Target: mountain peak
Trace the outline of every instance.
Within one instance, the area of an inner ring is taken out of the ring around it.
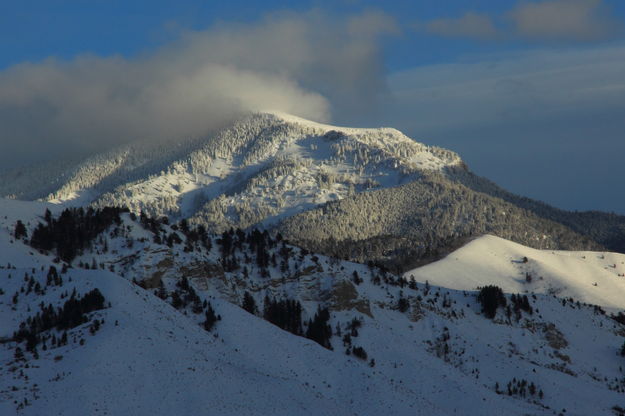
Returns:
[[[274,117],[278,120],[289,123],[296,124],[325,131],[325,132],[335,130],[351,134],[355,134],[369,132],[391,132],[406,137],[402,132],[394,128],[388,127],[374,127],[376,128],[359,127],[339,126],[315,121],[311,120],[287,113],[279,111],[267,111],[255,114],[263,114],[270,117]]]
[[[420,144],[393,128],[357,128],[333,126],[278,112],[250,113],[219,131],[206,137],[166,143],[138,142],[98,154],[67,170],[55,173],[54,190],[47,182],[38,198],[62,204],[84,204],[128,206],[131,210],[157,216],[191,217],[219,228],[234,226],[244,227],[266,221],[272,221],[332,200],[338,200],[362,191],[396,186],[416,178],[425,170],[441,171],[448,167],[462,163],[458,155],[450,151]],[[26,183],[29,177],[23,177],[21,189],[33,189]]]

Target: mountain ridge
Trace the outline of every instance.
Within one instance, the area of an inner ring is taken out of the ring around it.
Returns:
[[[455,152],[418,143],[393,128],[349,128],[317,123],[283,113],[254,113],[241,118],[219,131],[206,136],[166,142],[139,142],[96,155],[52,179],[56,188],[52,193],[48,182],[42,189],[47,193],[44,199],[66,206],[90,205],[94,207],[117,206],[154,217],[167,216],[176,221],[183,219],[205,226],[210,232],[222,232],[229,229],[256,227],[282,232],[288,238],[311,249],[335,256],[361,261],[380,261],[396,269],[437,259],[473,236],[489,232],[538,248],[625,250],[625,216],[593,212],[577,213],[557,209],[541,202],[515,195],[472,173]],[[11,182],[15,174],[1,176],[0,194],[15,189]],[[325,215],[337,207],[351,207],[345,219]],[[27,177],[17,183],[31,196],[36,194],[37,184],[29,188]],[[379,216],[396,218],[396,227],[379,226]],[[371,219],[365,215],[369,201],[378,205],[378,211]],[[352,246],[359,254],[351,256],[347,246]],[[35,183],[41,182],[42,172],[37,171]],[[363,232],[353,234],[361,226],[368,228]],[[454,224],[442,226],[441,219]],[[361,222],[354,229],[354,218]],[[320,228],[315,223],[324,218]]]

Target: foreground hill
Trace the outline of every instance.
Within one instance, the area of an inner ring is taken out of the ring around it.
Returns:
[[[612,415],[621,412],[625,378],[621,349],[625,327],[599,307],[604,304],[615,314],[625,306],[619,282],[610,288],[615,297],[608,296],[608,279],[623,279],[606,273],[596,288],[607,292],[592,299],[571,290],[555,297],[539,285],[534,296],[524,283],[511,284],[523,264],[545,280],[575,289],[587,278],[574,272],[586,254],[591,273],[605,261],[616,262],[623,257],[606,253],[556,253],[537,251],[492,237],[477,240],[457,253],[459,260],[481,259],[458,270],[444,264],[455,256],[413,272],[423,283],[402,278],[385,270],[315,254],[258,231],[232,231],[213,236],[184,222],[176,224],[121,212],[108,227],[73,252],[63,247],[73,236],[67,233],[48,250],[34,250],[26,237],[17,240],[10,235],[18,218],[27,223],[28,238],[39,238],[36,223],[54,230],[77,221],[61,222],[61,218],[91,218],[84,224],[98,222],[101,214],[76,211],[48,217],[26,202],[3,201],[0,219],[0,265],[20,260],[0,270],[0,393],[2,414],[251,414],[323,414],[344,415],[409,414]],[[505,306],[498,305],[492,318],[483,308],[473,284],[496,284],[505,289]],[[479,263],[491,274],[479,281]],[[60,307],[68,312],[51,314]],[[598,306],[585,303],[596,298]]]

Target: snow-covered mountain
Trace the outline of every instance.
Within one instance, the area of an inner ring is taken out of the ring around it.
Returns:
[[[75,200],[100,206],[124,205],[137,213],[141,211],[156,216],[190,217],[199,215],[214,229],[220,231],[234,225],[243,227],[273,219],[355,193],[362,190],[394,186],[415,178],[420,170],[437,170],[461,164],[460,158],[453,152],[417,143],[396,130],[388,128],[370,129],[343,128],[321,124],[284,114],[251,114],[239,120],[229,127],[207,137],[166,143],[140,142],[97,155],[62,173],[52,177],[40,192],[39,198],[59,203]],[[30,196],[36,193],[28,183],[29,177],[34,182],[42,176],[39,171],[31,178],[25,170],[20,186]],[[7,190],[12,187],[8,177],[0,194],[22,197],[21,193]],[[56,190],[49,191],[50,183],[56,184]]]
[[[96,155],[86,160],[37,166],[0,175],[0,194],[19,199],[38,199],[66,206],[127,207],[136,214],[142,212],[152,217],[168,216],[173,222],[186,218],[193,224],[201,224],[213,233],[235,228],[259,227],[281,232],[290,240],[311,250],[356,261],[374,261],[405,270],[417,263],[435,259],[473,237],[489,233],[536,248],[579,250],[625,250],[625,217],[598,213],[575,213],[563,211],[506,192],[490,182],[471,173],[457,154],[444,149],[423,145],[392,128],[362,129],[325,125],[280,113],[260,113],[245,116],[219,131],[206,136],[173,141],[137,142]]]
[[[140,218],[124,213],[74,255],[69,269],[58,258],[59,248],[39,251],[12,236],[18,219],[25,223],[28,237],[35,238],[37,223],[47,224],[43,211],[51,207],[51,224],[61,215],[56,204],[2,200],[0,222],[0,340],[0,393],[2,414],[188,414],[197,413],[234,414],[410,414],[611,415],[620,412],[625,382],[620,352],[625,332],[622,322],[609,317],[625,309],[624,255],[612,253],[538,251],[489,235],[474,241],[440,261],[410,272],[403,278],[382,269],[314,254],[261,232],[227,232],[213,237],[192,226]],[[16,342],[13,333],[38,321],[35,316],[86,296],[97,288],[103,297],[102,306],[84,313],[78,326],[41,328],[34,350],[28,351],[28,339]],[[476,287],[493,284],[504,289],[507,306],[498,307],[493,318],[487,317],[477,297]],[[266,312],[271,302],[284,300],[301,305],[301,313],[290,311],[287,325]],[[327,307],[328,315],[322,326],[328,334],[325,349],[309,330]],[[207,331],[209,309],[219,317]]]
[[[565,212],[509,193],[470,172],[456,153],[420,144],[394,129],[360,129],[323,125],[284,114],[251,114],[214,134],[173,142],[138,142],[88,158],[1,174],[0,198],[0,414],[221,414],[287,414],[377,415],[382,413],[444,415],[554,415],[625,415],[625,357],[625,254],[608,252],[625,242],[625,218],[610,214]]]

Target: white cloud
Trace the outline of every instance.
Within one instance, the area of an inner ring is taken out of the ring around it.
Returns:
[[[433,20],[428,22],[423,26],[426,31],[438,35],[448,37],[468,37],[482,39],[492,39],[498,37],[499,33],[492,20],[488,15],[480,14],[472,12],[468,12],[460,18],[445,18]]]
[[[364,104],[372,102],[385,87],[384,74],[377,43],[378,36],[393,29],[393,20],[381,13],[366,13],[341,20],[317,13],[271,15],[257,24],[221,24],[208,30],[183,33],[178,40],[151,54],[135,58],[82,56],[67,62],[51,58],[39,63],[24,63],[0,72],[0,167],[43,156],[100,147],[139,138],[171,139],[204,134],[243,111],[278,110],[317,120],[327,120],[331,112],[346,113],[365,109]],[[363,104],[352,108],[351,103]]]
[[[508,15],[512,21],[517,34],[523,37],[541,40],[574,40],[588,41],[604,39],[613,35],[619,25],[606,11],[602,0],[547,0],[538,2],[523,1],[515,8]]]
[[[521,0],[513,9],[503,15],[491,16],[470,11],[458,18],[445,18],[437,19],[421,24],[417,24],[417,28],[436,35],[447,37],[464,37],[484,40],[521,38],[536,41],[550,42],[579,41],[597,41],[611,38],[620,33],[623,25],[612,16],[602,0]]]

